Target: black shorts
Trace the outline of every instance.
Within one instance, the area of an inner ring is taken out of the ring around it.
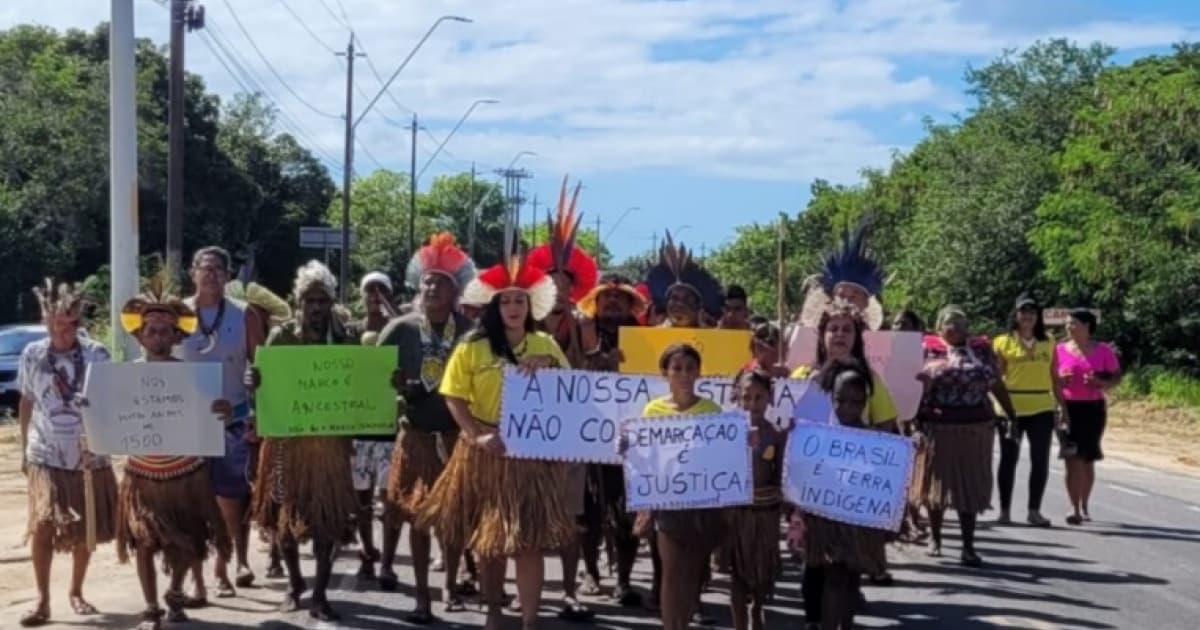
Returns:
[[[1094,401],[1065,401],[1065,406],[1069,420],[1068,438],[1075,446],[1075,456],[1085,461],[1092,462],[1103,459],[1101,440],[1105,428],[1107,415],[1106,410],[1106,403],[1103,399]]]

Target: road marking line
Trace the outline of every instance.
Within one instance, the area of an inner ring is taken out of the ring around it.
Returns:
[[[1144,497],[1149,496],[1145,493],[1137,490],[1114,484],[1108,484],[1108,487],[1114,490],[1128,494],[1134,496],[1140,497]]]
[[[1000,627],[1011,628],[1017,628],[1037,630],[1060,630],[1061,626],[1051,623],[1029,617],[1021,617],[992,615],[978,618],[978,620],[987,623]]]

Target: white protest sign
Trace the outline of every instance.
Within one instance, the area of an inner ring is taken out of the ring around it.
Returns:
[[[144,362],[90,364],[83,393],[89,404],[81,410],[90,450],[105,455],[220,456],[225,454],[224,425],[211,410],[213,402],[221,398],[222,368],[221,363]]]
[[[748,441],[750,422],[746,412],[723,412],[718,414],[661,418],[649,418],[627,421],[621,427],[629,445],[623,457],[628,511],[710,508],[751,504],[753,499],[753,479]]]
[[[912,419],[919,409],[922,387],[916,376],[923,366],[924,356],[922,343],[923,333],[908,331],[865,331],[864,336],[864,351],[871,370],[882,379],[894,402],[900,420]],[[792,370],[802,365],[815,365],[817,360],[817,329],[797,326],[793,329],[789,340],[788,365]]]
[[[803,510],[836,521],[895,532],[899,530],[905,510],[915,450],[910,440],[894,434],[827,424],[803,422],[794,427],[787,443],[783,469],[783,491],[786,499]]]
[[[501,410],[500,434],[510,457],[548,460],[618,464],[622,461],[616,452],[615,441],[622,421],[639,417],[648,402],[667,393],[666,383],[660,377],[618,373],[555,369],[543,369],[528,377],[510,366],[505,373]]]
[[[832,409],[828,395],[813,382],[795,379],[773,379],[773,399],[765,414],[767,420],[779,428],[786,429],[790,426],[793,418],[829,418]],[[733,411],[741,408],[734,398],[734,381],[732,377],[708,377],[697,380],[696,392],[699,396],[713,400],[725,410]]]

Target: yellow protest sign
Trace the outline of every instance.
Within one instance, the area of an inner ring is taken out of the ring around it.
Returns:
[[[619,346],[625,358],[621,365],[621,372],[633,374],[660,374],[659,361],[662,352],[669,346],[676,343],[687,343],[695,347],[702,356],[701,375],[734,375],[751,359],[750,344],[750,331],[740,330],[676,328],[621,327],[619,333]]]

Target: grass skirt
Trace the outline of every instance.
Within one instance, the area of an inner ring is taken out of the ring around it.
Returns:
[[[414,525],[421,529],[433,529],[447,548],[470,549],[483,558],[507,557],[560,548],[575,537],[576,526],[574,518],[562,501],[566,467],[561,463],[507,458],[484,450],[461,438],[444,471],[418,509]]]
[[[40,527],[48,525],[53,529],[52,544],[54,551],[62,553],[71,552],[75,547],[86,544],[84,481],[83,472],[47,467],[29,463],[27,476],[28,488],[28,514],[26,539],[34,535]],[[111,466],[92,470],[92,483],[95,500],[96,530],[96,543],[101,544],[113,541],[116,533],[117,494],[117,484],[115,475]]]
[[[993,420],[968,423],[928,423],[926,430],[929,441],[929,451],[924,480],[924,504],[931,509],[953,509],[961,512],[979,514],[989,509],[993,484],[992,452],[995,430]]]
[[[230,554],[231,543],[216,500],[210,477],[210,470],[207,464],[177,478],[165,480],[153,480],[127,472],[120,483],[116,540],[119,560],[123,563],[128,561],[129,551],[141,546],[154,551],[161,551],[167,566],[185,568],[195,562],[205,560],[210,545],[223,555]]]
[[[804,513],[804,545],[806,566],[821,567],[835,565],[845,565],[849,570],[870,575],[878,575],[886,569],[885,543],[888,531],[863,527],[834,521],[809,513]]]
[[[410,427],[402,430],[398,435],[392,455],[384,509],[384,522],[394,528],[412,520],[415,514],[446,467],[447,461],[439,451],[438,440],[440,435],[447,456],[453,452],[457,439],[457,433],[436,433],[418,430]]]
[[[299,437],[295,438],[268,438],[263,440],[263,451],[260,458],[253,517],[260,528],[276,541],[290,537],[299,543],[315,538],[328,541],[346,541],[352,534],[351,522],[358,508],[351,475],[351,443],[349,439],[337,437]]]
[[[752,592],[771,595],[781,570],[780,535],[781,507],[777,505],[751,506],[734,508],[728,512],[730,533],[728,543],[734,578]]]

